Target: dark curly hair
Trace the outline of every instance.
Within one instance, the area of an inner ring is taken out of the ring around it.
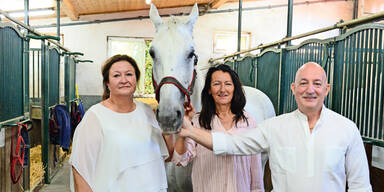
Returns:
[[[231,112],[235,115],[234,120],[237,125],[239,120],[245,120],[248,125],[248,121],[244,114],[244,107],[246,103],[246,99],[244,93],[241,82],[236,72],[232,70],[229,66],[223,64],[209,68],[206,77],[204,87],[201,94],[202,109],[199,116],[199,122],[200,126],[206,128],[204,129],[212,130],[211,123],[213,117],[217,114],[215,104],[213,97],[209,92],[211,88],[212,74],[217,71],[221,71],[229,73],[233,82],[234,86],[234,90],[233,97],[231,101],[231,108],[230,106]]]
[[[140,78],[140,71],[136,62],[133,58],[127,55],[123,55],[117,54],[119,55],[115,55],[108,59],[107,59],[102,67],[103,84],[103,88],[104,90],[102,99],[105,100],[109,98],[110,96],[110,92],[108,88],[107,89],[107,84],[109,81],[109,75],[110,69],[114,63],[121,61],[126,61],[130,63],[133,67],[135,71],[136,79],[137,82]]]

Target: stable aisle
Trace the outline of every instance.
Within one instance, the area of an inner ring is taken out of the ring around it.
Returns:
[[[50,184],[43,186],[39,192],[69,192],[70,190],[69,186],[70,174],[70,164],[68,163],[68,159],[67,159],[63,162],[63,166],[60,168],[59,169],[57,173],[52,180]]]

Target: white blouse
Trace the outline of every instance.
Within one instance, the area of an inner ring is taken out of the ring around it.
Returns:
[[[152,109],[147,105],[143,103],[135,101],[136,105],[136,109],[129,113],[118,113],[113,111],[99,103],[91,107],[86,113],[83,119],[77,127],[74,135],[72,147],[72,153],[69,162],[73,166],[89,185],[94,192],[124,192],[132,191],[151,192],[166,191],[167,187],[166,175],[164,163],[164,159],[168,158],[168,153],[166,145],[161,134],[161,130],[154,116]],[[71,187],[73,191],[73,178],[71,178]]]

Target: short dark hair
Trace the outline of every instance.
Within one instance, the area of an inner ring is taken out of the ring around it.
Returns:
[[[103,93],[103,100],[105,100],[109,98],[110,96],[110,92],[108,88],[107,89],[107,84],[109,81],[109,75],[110,69],[114,63],[121,61],[126,61],[130,63],[133,67],[135,71],[136,80],[137,82],[140,78],[140,71],[136,62],[133,58],[127,55],[123,55],[117,54],[119,55],[115,55],[110,58],[106,60],[102,67],[103,85],[104,92]]]
[[[231,69],[228,65],[221,64],[217,66],[211,67],[209,69],[206,76],[204,87],[201,94],[202,109],[199,116],[199,121],[200,125],[206,129],[210,130],[212,129],[211,124],[212,118],[217,114],[214,100],[211,94],[208,93],[211,88],[212,74],[217,71],[221,71],[229,73],[233,82],[234,86],[234,90],[233,97],[231,101],[231,108],[230,106],[231,112],[235,115],[234,120],[236,125],[240,119],[245,120],[248,125],[248,121],[244,114],[243,110],[246,103],[246,99],[244,93],[241,82],[236,72]]]

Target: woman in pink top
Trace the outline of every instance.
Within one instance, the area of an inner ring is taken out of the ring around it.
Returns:
[[[261,159],[260,154],[251,156],[215,156],[212,151],[196,143],[191,139],[179,136],[176,142],[172,161],[180,166],[184,166],[193,161],[192,174],[192,183],[194,192],[211,192],[215,191],[224,192],[264,192],[262,172]],[[209,68],[202,93],[202,110],[192,118],[194,111],[191,106],[186,106],[186,115],[190,117],[194,126],[210,130],[214,132],[225,132],[230,134],[234,134],[242,132],[248,129],[256,127],[256,123],[254,118],[244,111],[244,107],[246,102],[243,90],[238,76],[228,65],[221,65]]]

